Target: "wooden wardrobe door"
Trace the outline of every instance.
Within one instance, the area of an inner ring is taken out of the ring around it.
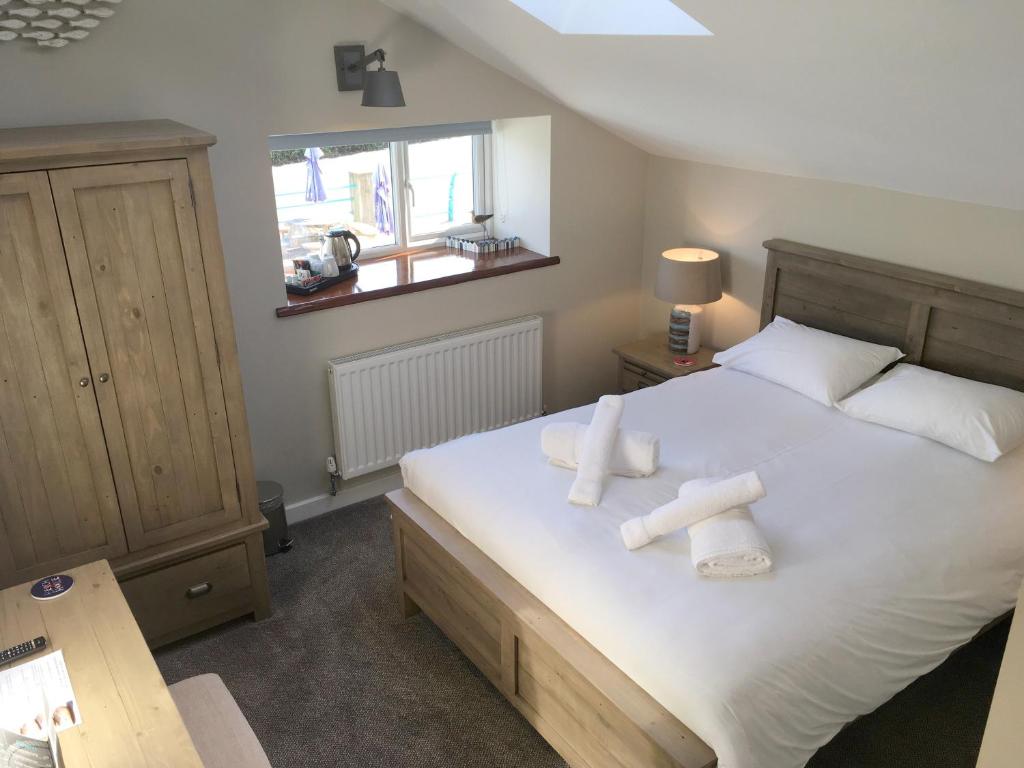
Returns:
[[[96,388],[130,548],[134,551],[242,519],[212,320],[186,160],[175,160],[50,171],[50,177],[87,347],[98,379],[110,376]]]
[[[0,587],[96,559],[117,557],[126,551],[125,538],[90,371],[46,172],[0,175]]]

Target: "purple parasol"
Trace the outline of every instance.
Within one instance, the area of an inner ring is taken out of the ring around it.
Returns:
[[[374,204],[376,225],[379,233],[387,235],[394,233],[394,214],[392,208],[392,194],[390,177],[388,169],[383,163],[378,163],[374,176]]]
[[[316,147],[306,149],[304,153],[307,161],[307,175],[305,199],[309,202],[324,202],[327,197],[319,161],[323,154],[322,150]]]

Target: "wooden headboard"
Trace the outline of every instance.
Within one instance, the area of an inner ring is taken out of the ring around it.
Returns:
[[[768,255],[761,319],[762,328],[778,315],[816,328],[864,340],[896,346],[906,353],[905,361],[957,375],[1024,391],[1024,292],[984,284],[774,238],[764,242]]]

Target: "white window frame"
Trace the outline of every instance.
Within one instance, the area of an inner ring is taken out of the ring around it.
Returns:
[[[456,125],[450,135],[446,131],[446,126],[430,126],[419,128],[388,130],[372,130],[361,132],[357,141],[352,134],[307,134],[269,137],[271,149],[317,146],[335,146],[344,143],[388,143],[390,152],[395,219],[395,244],[366,248],[360,257],[364,261],[386,258],[409,249],[442,244],[449,235],[461,235],[474,238],[489,236],[489,225],[473,223],[455,226],[439,231],[412,236],[411,215],[411,200],[414,193],[409,181],[408,136],[437,139],[468,135],[473,138],[473,186],[474,212],[487,214],[493,210],[492,142],[490,133],[469,133],[457,130],[462,126]],[[391,138],[388,134],[405,134],[405,138]]]
[[[409,178],[408,141],[391,141],[390,146],[397,243],[392,246],[380,246],[366,250],[366,259],[382,258],[412,248],[442,244],[449,235],[463,235],[471,237],[483,237],[489,235],[486,225],[473,223],[454,226],[443,230],[412,236],[411,207],[415,192]],[[491,135],[472,135],[474,208],[475,212],[489,212],[492,198],[490,166]]]

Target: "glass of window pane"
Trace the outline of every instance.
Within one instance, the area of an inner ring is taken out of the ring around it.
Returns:
[[[303,259],[319,254],[321,236],[333,227],[351,230],[358,237],[363,249],[396,245],[396,236],[393,176],[389,144],[381,143],[368,145],[313,148],[296,150],[272,151],[271,158],[281,246],[286,272],[292,272],[292,259]]]
[[[412,239],[441,234],[452,228],[472,223],[474,197],[473,136],[465,136],[432,140],[412,141],[408,143],[408,171],[410,188],[410,235]]]

